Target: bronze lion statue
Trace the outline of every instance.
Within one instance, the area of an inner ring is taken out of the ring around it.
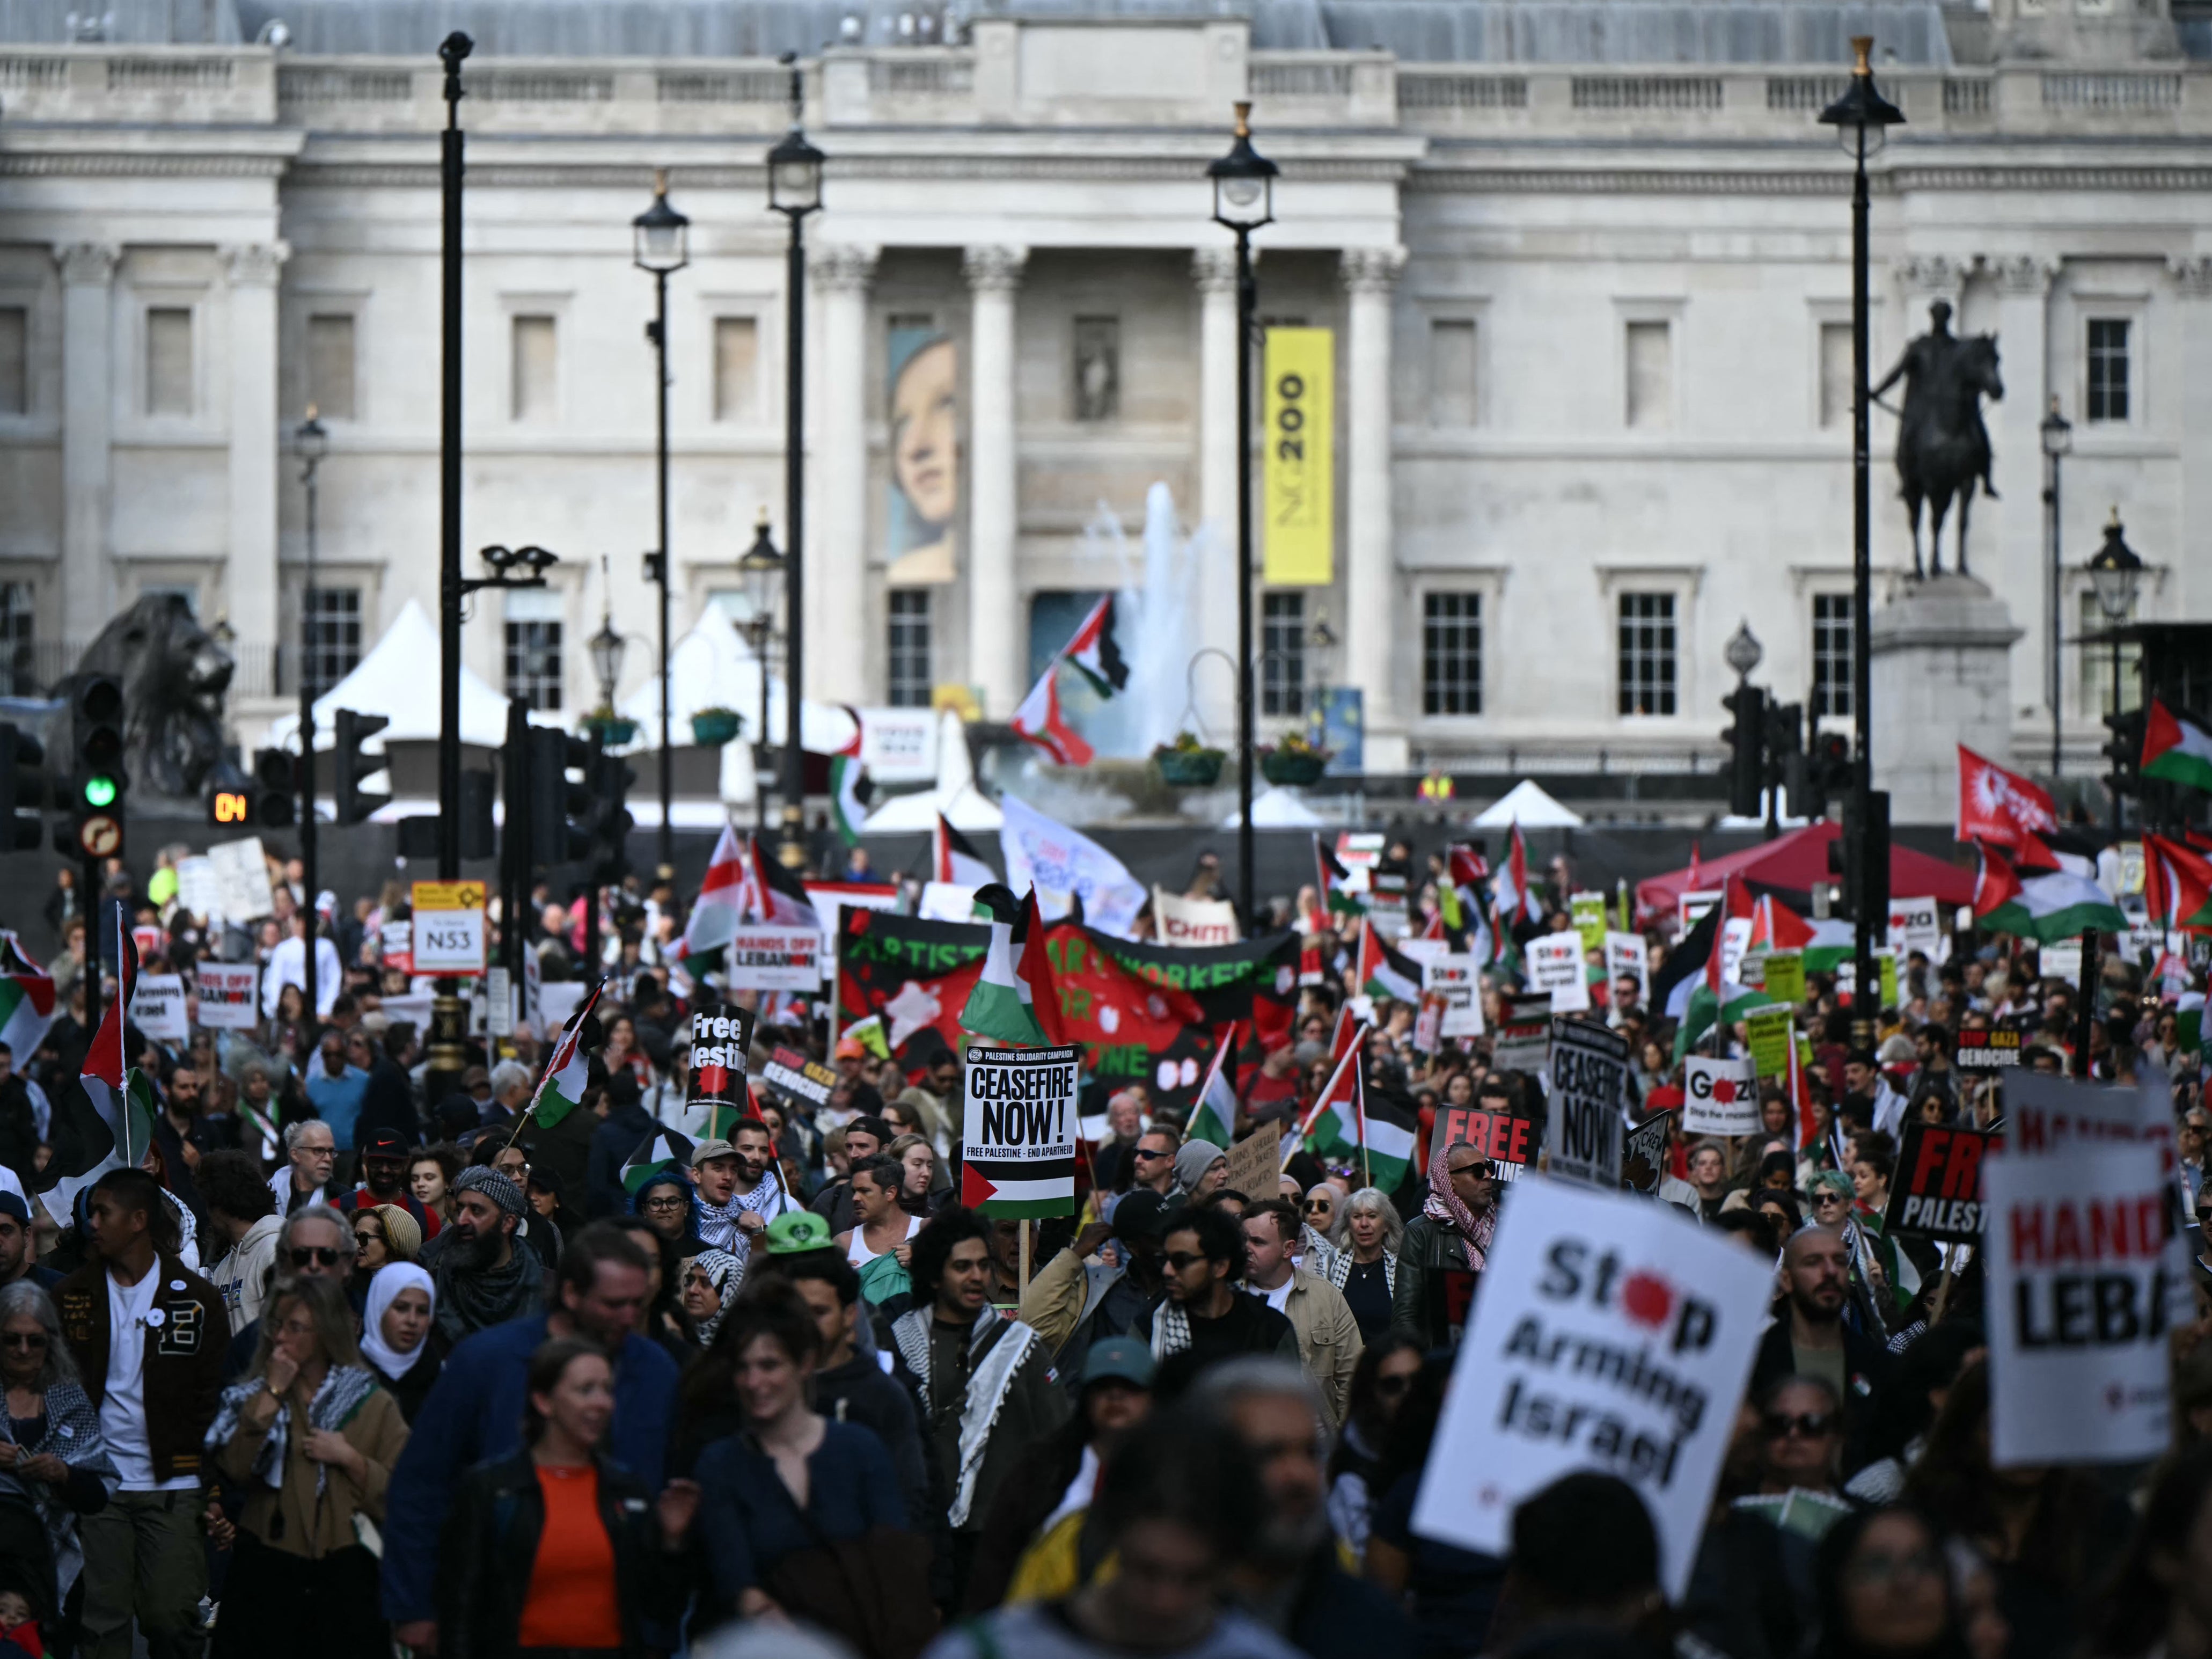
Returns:
[[[52,689],[66,703],[77,674],[101,672],[115,674],[124,681],[126,765],[135,789],[179,799],[196,799],[224,761],[224,701],[234,668],[233,659],[198,621],[183,596],[145,595],[111,621],[81,658],[75,673]]]

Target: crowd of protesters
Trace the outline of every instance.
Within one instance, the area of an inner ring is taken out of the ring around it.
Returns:
[[[685,1118],[689,982],[668,960],[683,918],[667,883],[605,894],[605,963],[584,963],[581,905],[533,907],[531,944],[547,981],[605,977],[584,1101],[550,1124],[530,1109],[547,1047],[538,1036],[474,1040],[457,1088],[434,1099],[410,975],[382,958],[402,897],[317,905],[322,1007],[305,1008],[298,871],[274,869],[277,913],[246,945],[265,969],[261,1026],[167,1045],[125,1031],[157,1110],[143,1166],[107,1170],[58,1217],[42,1196],[54,1112],[84,1064],[83,985],[106,919],[137,930],[143,967],[191,971],[239,941],[205,937],[160,871],[142,895],[118,870],[92,915],[58,895],[57,1015],[33,1054],[0,1056],[0,1652],[228,1654],[829,1652],[891,1659],[1553,1654],[1581,1659],[2212,1659],[2212,1251],[2201,1228],[2207,1124],[2197,1045],[2143,965],[2111,957],[2088,992],[2040,974],[2033,943],[1965,931],[1909,959],[1868,1043],[1830,975],[1812,974],[1798,1017],[1814,1130],[1779,1085],[1764,1097],[1759,1135],[1689,1138],[1674,1025],[1594,951],[1595,1010],[1630,1046],[1632,1119],[1668,1125],[1652,1198],[1775,1262],[1775,1303],[1686,1595],[1664,1595],[1650,1515],[1631,1487],[1599,1473],[1570,1476],[1521,1504],[1505,1556],[1481,1556],[1418,1535],[1411,1519],[1453,1358],[1515,1181],[1542,1164],[1545,1103],[1535,1078],[1494,1066],[1488,1038],[1424,1042],[1414,1004],[1361,994],[1352,940],[1310,891],[1276,904],[1321,964],[1286,1036],[1239,1073],[1230,1145],[1188,1135],[1186,1115],[1140,1084],[1098,1098],[1074,1216],[1032,1224],[983,1217],[960,1205],[961,1060],[948,1048],[893,1059],[783,1006],[762,1008],[754,1045],[806,1050],[836,1074],[825,1104],[756,1084],[756,1116],[641,1164],[639,1148]],[[1904,1125],[1993,1122],[1994,1090],[1952,1062],[1961,1029],[2021,1030],[2027,1063],[2128,1082],[2154,1061],[2172,1084],[2180,1182],[2194,1217],[2196,1319],[2175,1328],[2177,1448],[2158,1467],[2095,1472],[1991,1467],[1979,1261],[1881,1229]],[[1274,1123],[1292,1147],[1350,1030],[1368,1088],[1419,1126],[1401,1182],[1295,1149],[1266,1191],[1228,1184],[1235,1141]],[[1525,1164],[1447,1132],[1468,1109],[1527,1127]],[[1566,930],[1572,872],[1559,868],[1518,936]],[[1395,845],[1416,933],[1445,901]],[[1484,988],[1494,1030],[1512,952]]]

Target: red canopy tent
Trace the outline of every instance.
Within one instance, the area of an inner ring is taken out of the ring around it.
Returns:
[[[1826,819],[1743,850],[1699,863],[1697,886],[1705,890],[1718,890],[1730,876],[1754,888],[1807,894],[1814,884],[1832,880],[1827,847],[1842,834],[1839,823]],[[1932,896],[1946,905],[1971,903],[1975,880],[1973,872],[1893,842],[1890,853],[1890,891],[1896,898]],[[1692,890],[1691,872],[1686,866],[1640,881],[1636,889],[1639,920],[1647,922],[1675,912],[1680,894]]]

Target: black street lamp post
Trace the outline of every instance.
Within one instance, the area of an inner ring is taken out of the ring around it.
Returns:
[[[2110,642],[2111,694],[2110,714],[2115,720],[2124,713],[2120,628],[2133,609],[2144,567],[2142,560],[2126,544],[2117,506],[2105,528],[2103,544],[2086,565]],[[2116,840],[2123,830],[2123,794],[2117,786],[2112,791],[2110,830]]]
[[[462,96],[461,66],[473,49],[471,36],[455,30],[440,45],[447,122],[441,137],[441,714],[438,766],[437,872],[441,880],[458,879],[461,858],[460,690],[462,610],[463,254],[464,136],[457,117]],[[464,1005],[458,979],[444,976],[434,982],[425,1097],[438,1102],[457,1089],[465,1066]]]
[[[2054,781],[2063,775],[2063,580],[2060,476],[2063,459],[2071,450],[2072,426],[2060,413],[2058,398],[2053,396],[2048,415],[2039,425],[2041,448],[2048,462],[2047,482],[2044,493],[2049,551],[2048,577],[2047,683],[2051,728],[2051,771]]]
[[[787,301],[786,495],[787,552],[785,559],[787,723],[781,782],[783,825],[779,857],[788,868],[798,869],[805,862],[802,715],[804,699],[804,325],[805,276],[803,227],[805,217],[821,208],[824,155],[806,139],[803,128],[803,81],[794,58],[789,55],[792,126],[767,156],[769,207],[787,216],[788,229]]]
[[[647,580],[658,583],[658,631],[660,718],[658,783],[660,817],[659,874],[673,877],[672,718],[670,692],[670,471],[667,280],[688,265],[689,218],[668,204],[666,171],[657,171],[653,204],[634,219],[635,264],[654,276],[655,314],[645,331],[655,351],[657,433],[656,447],[657,524],[656,550],[647,556]]]
[[[313,586],[318,532],[319,467],[328,449],[328,433],[319,421],[318,408],[311,404],[294,434],[295,449],[303,465],[300,479],[304,488],[306,567],[301,592],[300,661],[297,669],[301,757],[298,774],[300,842],[307,904],[303,925],[303,985],[305,1016],[310,1030],[317,1029],[319,999],[315,929],[319,873],[314,769],[315,720],[313,712]]]
[[[1857,845],[1846,847],[1846,856],[1859,860],[1855,922],[1853,1024],[1858,1045],[1870,1048],[1878,1023],[1881,1000],[1873,958],[1877,929],[1887,933],[1887,915],[1877,917],[1866,896],[1870,884],[1886,895],[1888,854],[1886,812],[1878,835],[1874,822],[1870,718],[1871,520],[1869,331],[1869,191],[1866,161],[1885,143],[1887,128],[1906,118],[1875,87],[1870,64],[1872,36],[1853,37],[1855,64],[1850,86],[1818,118],[1834,128],[1855,161],[1852,204],[1853,458],[1853,710],[1856,746],[1851,794]],[[1863,872],[1880,871],[1879,884],[1869,884]]]
[[[757,670],[757,716],[753,741],[746,745],[749,759],[757,743],[764,749],[768,723],[768,658],[775,611],[787,571],[786,556],[776,549],[770,536],[768,515],[764,507],[757,520],[755,541],[740,560],[740,569],[752,613],[744,628]],[[761,787],[758,765],[753,767],[757,835],[766,831],[765,792]]]
[[[1210,164],[1206,172],[1213,185],[1213,221],[1232,231],[1236,237],[1237,330],[1237,399],[1239,817],[1239,901],[1246,928],[1255,929],[1255,846],[1252,813],[1254,770],[1256,760],[1253,655],[1253,514],[1251,465],[1253,368],[1252,350],[1255,325],[1256,293],[1250,254],[1250,235],[1273,221],[1272,191],[1279,167],[1252,149],[1249,120],[1250,103],[1236,103],[1236,125],[1231,151]]]

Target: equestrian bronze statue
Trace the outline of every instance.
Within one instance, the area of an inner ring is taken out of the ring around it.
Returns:
[[[1930,331],[1910,342],[1897,365],[1869,393],[1875,399],[1902,377],[1905,388],[1895,458],[1912,536],[1915,576],[1942,574],[1941,545],[1943,523],[1954,496],[1958,502],[1957,568],[1960,574],[1968,574],[1966,545],[1970,507],[1978,483],[1994,501],[1998,495],[1990,481],[1991,450],[1979,406],[1981,398],[2002,399],[1996,338],[1989,333],[1960,338],[1950,333],[1951,305],[1939,299],[1929,306]],[[1930,568],[1923,572],[1920,527],[1923,501],[1930,514]]]

